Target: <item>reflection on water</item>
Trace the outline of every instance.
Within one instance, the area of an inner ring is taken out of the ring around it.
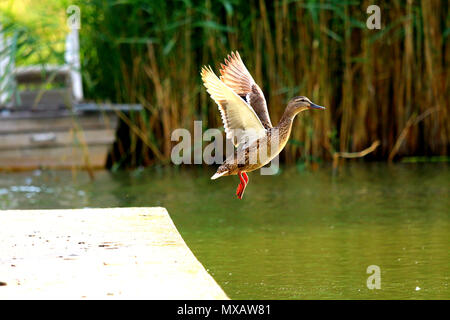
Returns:
[[[75,177],[69,172],[43,172],[0,174],[0,209],[111,207],[116,206],[166,206],[180,232],[194,253],[231,298],[244,299],[378,299],[450,298],[449,278],[450,274],[450,212],[449,189],[450,174],[446,164],[400,164],[393,166],[381,164],[353,164],[343,168],[335,177],[327,167],[314,172],[298,172],[295,167],[286,169],[278,176],[261,176],[257,173],[250,174],[250,183],[242,201],[236,199],[234,193],[239,180],[234,176],[213,181],[209,179],[215,169],[153,169],[119,173],[99,172],[94,182],[90,182],[86,174],[78,172]],[[367,277],[366,270],[372,264],[381,268],[381,290],[369,290],[366,285]]]

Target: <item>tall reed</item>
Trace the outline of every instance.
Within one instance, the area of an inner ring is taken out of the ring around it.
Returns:
[[[120,1],[84,0],[79,3],[82,14],[81,43],[85,93],[91,99],[119,102],[141,103],[146,110],[138,114],[120,115],[130,126],[130,138],[120,147],[122,156],[131,167],[169,161],[172,144],[169,137],[174,129],[183,127],[193,130],[193,120],[203,120],[204,128],[222,127],[218,110],[201,85],[199,71],[202,65],[210,64],[215,68],[231,50],[239,50],[248,68],[265,93],[273,123],[277,123],[289,98],[295,95],[306,95],[316,102],[327,107],[327,111],[304,113],[296,121],[290,142],[282,156],[283,161],[292,163],[300,159],[310,163],[321,159],[330,160],[334,152],[359,152],[379,139],[381,145],[367,157],[374,159],[387,159],[394,148],[397,156],[422,155],[448,155],[450,132],[449,100],[450,96],[448,65],[450,58],[450,22],[448,1],[394,0],[380,4],[382,30],[369,30],[366,26],[366,9],[373,1],[306,0],[252,1],[225,0],[211,1],[124,0]],[[421,121],[405,130],[417,117],[430,109],[437,109]]]

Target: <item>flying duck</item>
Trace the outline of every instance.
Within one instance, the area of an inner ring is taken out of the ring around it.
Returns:
[[[254,80],[244,64],[238,52],[231,53],[225,60],[225,64],[221,64],[220,79],[215,75],[210,66],[204,66],[201,71],[201,75],[203,83],[211,97],[218,105],[227,138],[232,140],[235,147],[234,153],[228,157],[211,178],[216,179],[223,176],[238,175],[240,182],[236,191],[237,197],[241,200],[249,180],[247,173],[260,168],[267,164],[283,150],[289,138],[294,118],[298,113],[310,109],[326,109],[323,107],[315,104],[305,96],[296,96],[289,101],[282,117],[276,127],[272,126],[264,94]]]

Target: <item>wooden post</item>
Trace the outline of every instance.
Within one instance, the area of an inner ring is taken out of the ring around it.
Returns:
[[[13,77],[12,75],[14,67],[14,59],[11,48],[12,44],[12,39],[8,38],[5,39],[5,36],[3,32],[2,26],[0,23],[0,106],[8,105],[8,101],[11,96],[13,87]]]
[[[72,94],[76,102],[82,101],[83,97],[83,93],[81,73],[79,50],[79,38],[78,29],[72,28],[70,33],[66,36],[66,44],[65,57],[66,63],[69,67],[70,71],[70,79],[72,90]]]

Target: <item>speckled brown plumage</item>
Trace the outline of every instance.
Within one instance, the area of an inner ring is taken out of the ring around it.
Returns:
[[[238,172],[250,172],[259,169],[271,161],[285,146],[289,138],[293,122],[296,114],[304,110],[294,108],[292,105],[288,105],[283,116],[280,120],[278,126],[267,129],[266,136],[257,140],[248,146],[243,146],[239,148],[235,149],[234,153],[226,159],[222,165],[218,168],[217,173],[224,173],[223,176],[234,175],[238,174]],[[256,163],[252,163],[251,159],[257,159]],[[278,142],[273,140],[278,138]]]

